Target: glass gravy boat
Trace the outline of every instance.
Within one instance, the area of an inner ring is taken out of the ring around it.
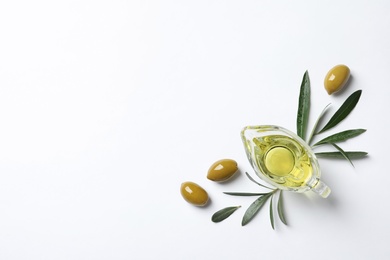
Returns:
[[[331,191],[329,187],[320,180],[321,173],[317,158],[308,144],[295,134],[288,130],[278,126],[266,125],[260,126],[247,126],[241,132],[241,136],[247,156],[256,174],[263,180],[280,189],[298,192],[304,192],[311,190],[318,194],[324,198],[328,197]]]

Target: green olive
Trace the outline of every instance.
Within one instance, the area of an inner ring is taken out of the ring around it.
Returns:
[[[350,76],[350,69],[345,65],[338,65],[329,70],[324,80],[324,84],[325,88],[329,95],[330,95],[340,90],[344,87],[348,80]]]
[[[220,182],[225,181],[232,177],[237,171],[238,169],[237,162],[231,159],[222,159],[212,164],[208,171],[207,178],[213,181],[215,181]]]
[[[197,184],[196,183],[187,181],[181,184],[181,188],[180,190],[183,197],[188,203],[198,206],[203,206],[207,204],[209,198],[207,193],[202,187]]]

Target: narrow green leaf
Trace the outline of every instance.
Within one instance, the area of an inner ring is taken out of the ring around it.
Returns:
[[[346,159],[350,162],[353,167],[354,167],[353,162],[352,164],[351,158],[342,150],[344,149],[342,149],[337,145],[333,143],[330,144],[333,145],[344,157]]]
[[[364,129],[351,129],[353,130],[348,130],[337,133],[327,137],[314,144],[313,146],[316,146],[329,143],[335,143],[347,140],[348,139],[355,137],[367,131]]]
[[[318,132],[318,134],[330,129],[331,128],[335,126],[348,116],[350,113],[354,108],[358,102],[360,98],[362,91],[363,90],[358,90],[351,94],[340,107],[331,118],[327,124]]]
[[[222,192],[225,194],[235,196],[259,196],[269,194],[267,193],[255,193],[239,192]]]
[[[262,207],[268,199],[273,193],[269,193],[266,195],[261,196],[257,199],[249,206],[244,215],[242,221],[242,226],[244,226],[249,223]]]
[[[212,221],[216,223],[220,222],[224,220],[234,213],[237,209],[241,207],[242,206],[233,206],[231,207],[227,207],[218,211],[214,213],[212,217]]]
[[[341,158],[345,159],[345,156],[340,152],[319,152],[314,154],[319,158]],[[344,151],[344,155],[345,154],[351,159],[356,159],[365,157],[368,153],[367,152],[359,151]]]
[[[283,224],[284,223],[286,226],[287,224],[284,213],[284,204],[283,202],[282,189],[279,194],[278,205],[277,204],[278,213],[279,217]]]
[[[330,105],[329,103],[322,111],[315,123],[313,127],[312,131],[308,139],[307,143],[310,145],[312,139],[316,132],[318,127],[318,123],[322,120],[323,116],[324,116],[327,109]]]
[[[274,189],[261,184],[255,180],[246,172],[246,176],[253,182],[262,187],[273,190]]]
[[[270,202],[270,220],[272,228],[275,229],[274,227],[274,223],[273,208],[273,202],[272,204],[273,200],[273,196],[272,195]]]
[[[308,72],[307,70],[304,74],[301,85],[300,90],[298,109],[297,118],[297,135],[303,139],[304,141],[305,139],[306,133],[309,115],[310,107],[310,81]]]

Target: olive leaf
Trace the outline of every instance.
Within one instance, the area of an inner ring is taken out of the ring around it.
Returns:
[[[278,205],[277,204],[278,213],[279,217],[283,224],[284,223],[286,226],[287,224],[284,213],[284,206],[283,202],[282,189],[279,194]]]
[[[317,130],[318,125],[319,123],[322,119],[325,114],[326,111],[330,105],[329,103],[322,111],[318,118],[317,119],[314,125],[311,133],[307,141],[307,142],[310,146],[311,141]]]
[[[325,131],[330,129],[335,126],[348,116],[350,113],[354,108],[358,102],[360,98],[362,91],[363,90],[357,90],[349,96],[341,106],[335,113],[328,122],[317,134],[319,134]]]
[[[345,155],[344,156],[341,152],[337,151],[339,152],[319,152],[314,154],[319,158],[341,158],[345,159]],[[344,151],[344,154],[346,154],[350,159],[356,159],[365,157],[368,153],[363,151]]]
[[[262,187],[273,190],[273,188],[268,187],[262,184],[261,184],[252,178],[249,174],[250,173],[245,172],[246,176],[253,182]]]
[[[255,193],[239,192],[222,192],[225,194],[235,196],[259,196],[269,194],[267,193]]]
[[[268,193],[268,194],[261,196],[257,199],[249,206],[244,215],[242,221],[242,226],[244,226],[249,223],[262,207],[268,199],[272,196],[273,192]]]
[[[337,133],[327,137],[319,141],[312,146],[316,146],[329,143],[335,143],[347,140],[348,139],[355,137],[367,131],[364,129],[351,129],[353,130],[348,130]]]
[[[307,70],[304,74],[301,85],[300,90],[297,118],[297,135],[303,139],[304,140],[305,138],[307,127],[309,115],[310,107],[310,81],[308,72]]]
[[[237,209],[241,207],[242,206],[233,206],[231,207],[227,207],[216,212],[212,215],[212,220],[215,224],[216,223],[220,222],[224,220],[234,213]]]
[[[352,164],[351,158],[342,150],[344,149],[342,149],[337,145],[335,143],[331,143],[331,145],[333,145],[344,157],[346,159],[350,162],[353,167],[354,167],[353,162]]]
[[[273,202],[272,204],[273,200],[273,196],[272,195],[270,202],[270,220],[272,228],[275,229],[274,227],[274,223],[273,208]]]

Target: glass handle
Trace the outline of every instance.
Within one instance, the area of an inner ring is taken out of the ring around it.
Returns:
[[[321,196],[321,197],[326,198],[328,197],[331,192],[331,190],[325,183],[320,180],[318,180],[318,182],[313,186],[312,191],[313,191]]]

